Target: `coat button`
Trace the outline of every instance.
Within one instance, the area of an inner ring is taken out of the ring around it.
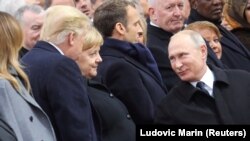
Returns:
[[[110,92],[110,97],[114,97],[115,96],[111,93]]]
[[[131,118],[130,114],[128,114],[125,116],[129,119],[131,119]]]
[[[32,123],[33,121],[33,117],[31,116],[30,115],[29,119]]]

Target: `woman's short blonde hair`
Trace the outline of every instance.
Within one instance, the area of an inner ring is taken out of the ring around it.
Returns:
[[[89,49],[93,47],[100,46],[103,44],[103,38],[102,36],[95,27],[90,27],[89,31],[84,35],[83,36],[84,43],[83,44],[83,50],[85,50]]]
[[[186,29],[189,30],[193,30],[197,32],[199,32],[201,30],[207,29],[215,32],[218,37],[221,38],[222,36],[218,28],[217,27],[217,26],[210,22],[206,21],[196,21],[198,22],[194,22],[190,24],[185,27],[185,31]]]

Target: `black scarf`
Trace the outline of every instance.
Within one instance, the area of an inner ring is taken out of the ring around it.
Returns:
[[[149,49],[143,45],[139,43],[135,43],[135,44],[119,40],[108,38],[106,38],[103,46],[112,46],[114,47],[125,54],[129,56],[147,68],[162,82],[162,79],[155,60],[151,53]]]

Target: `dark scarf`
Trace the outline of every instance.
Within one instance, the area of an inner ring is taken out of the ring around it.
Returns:
[[[108,38],[106,38],[103,46],[105,46],[116,47],[114,48],[129,56],[147,68],[162,82],[162,79],[155,60],[152,55],[148,48],[143,45],[139,43],[135,43],[135,44],[119,40]]]

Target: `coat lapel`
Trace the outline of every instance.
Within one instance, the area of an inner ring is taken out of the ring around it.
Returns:
[[[16,92],[19,93],[22,98],[30,104],[40,109],[41,109],[39,105],[38,105],[34,99],[31,94],[29,94],[27,90],[25,88],[23,84],[19,78],[17,73],[15,69],[12,67],[10,67],[9,70],[12,75],[16,78],[21,87],[21,88],[20,92]]]
[[[225,95],[229,95],[230,93],[229,89],[226,88],[229,86],[229,81],[225,73],[221,69],[217,68],[214,66],[209,66],[213,72],[215,77],[215,79],[213,91],[214,96],[216,104],[220,117],[222,120],[224,124],[234,124],[233,119],[229,109],[228,108],[227,102],[225,100]]]

